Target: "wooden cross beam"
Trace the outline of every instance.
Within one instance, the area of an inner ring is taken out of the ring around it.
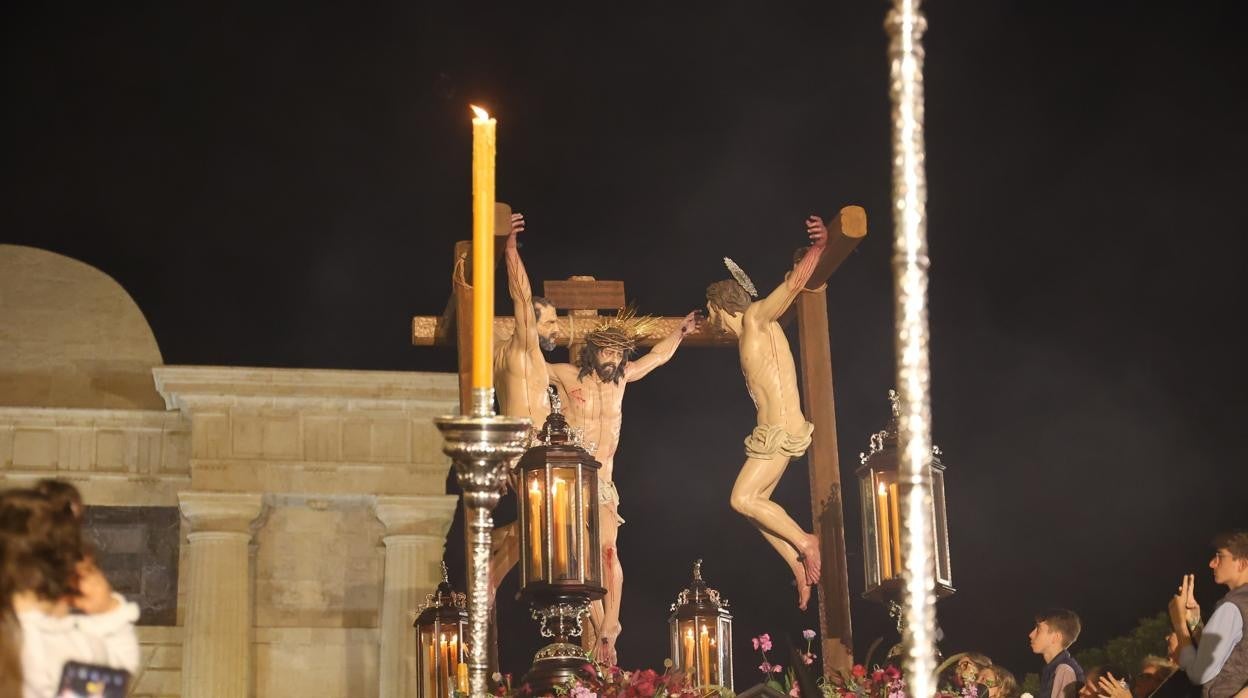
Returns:
[[[866,212],[859,206],[846,206],[828,223],[828,244],[803,293],[780,320],[785,325],[796,316],[799,326],[799,345],[805,414],[815,427],[815,438],[807,455],[814,531],[820,541],[822,559],[834,563],[826,565],[818,588],[823,662],[825,676],[836,670],[848,671],[853,664],[849,588],[834,398],[834,390],[825,283],[867,234]],[[413,317],[412,344],[418,346],[458,346],[462,405],[468,405],[467,390],[471,359],[471,325],[472,289],[465,276],[472,243],[464,240],[455,244],[454,263],[456,282],[443,315]],[[598,281],[588,277],[574,277],[566,281],[547,281],[543,285],[544,294],[569,314],[562,317],[560,343],[574,348],[593,327],[599,310],[615,310],[625,305],[623,281]],[[737,346],[735,338],[705,326],[683,339],[683,346]],[[673,331],[683,318],[662,318],[638,344],[649,347]],[[502,340],[514,331],[513,317],[495,317],[495,336]],[[509,231],[510,207],[496,215],[498,236],[505,237]]]

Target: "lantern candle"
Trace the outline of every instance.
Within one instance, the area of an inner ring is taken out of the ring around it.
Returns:
[[[466,663],[459,663],[457,667],[457,691],[465,695],[469,694],[469,684],[468,667]]]
[[[692,674],[694,670],[694,646],[693,629],[689,628],[686,632],[684,638],[684,666],[686,673]]]
[[[440,687],[439,694],[445,696],[450,694],[449,671],[449,654],[446,636],[442,634],[440,644],[440,655],[441,665],[439,673],[439,677]]]
[[[493,385],[493,331],[494,297],[495,175],[496,121],[484,110],[473,105],[473,158],[472,165],[473,187],[473,252],[472,267],[473,301],[472,383],[474,389],[491,389]]]
[[[437,665],[435,657],[436,653],[435,642],[429,640],[428,647],[428,661],[421,680],[427,685],[432,695],[436,695],[438,690],[435,672]]]
[[[700,655],[699,678],[700,685],[705,686],[710,684],[710,668],[709,639],[708,632],[706,627],[702,627],[700,634]]]
[[[529,563],[531,575],[544,578],[545,576],[542,570],[542,552],[543,548],[542,525],[542,507],[543,501],[541,484],[536,478],[531,480],[528,496],[529,522],[530,558]]]
[[[901,560],[901,550],[900,539],[901,531],[899,511],[899,489],[897,483],[893,483],[888,486],[889,496],[889,505],[891,528],[893,535],[890,543],[893,559],[893,567],[900,573],[902,565]]]
[[[887,490],[886,484],[881,481],[878,485],[878,495],[876,511],[879,533],[879,555],[881,571],[881,579],[888,579],[893,577],[893,572],[891,546],[892,535],[890,530]]]
[[[553,491],[552,504],[554,563],[554,570],[551,575],[555,578],[567,576],[567,558],[568,554],[567,543],[566,521],[568,501],[568,483],[555,478],[552,483]]]

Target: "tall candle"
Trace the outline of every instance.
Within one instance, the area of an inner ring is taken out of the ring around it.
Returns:
[[[449,696],[450,692],[449,677],[450,675],[448,666],[449,662],[448,643],[445,635],[442,634],[440,644],[440,656],[441,664],[439,672],[439,696]]]
[[[891,541],[891,549],[893,557],[893,563],[894,569],[900,572],[902,567],[901,558],[901,550],[900,539],[901,531],[899,511],[899,489],[896,483],[889,484],[889,502],[891,526],[893,533],[893,537]]]
[[[552,513],[554,534],[553,541],[555,564],[554,578],[557,579],[567,574],[568,538],[566,528],[566,523],[568,500],[568,483],[558,479],[553,479]]]
[[[887,485],[881,481],[878,485],[878,495],[876,513],[879,537],[879,556],[882,580],[892,578],[893,574],[891,547],[891,539],[887,495]]]
[[[528,534],[530,541],[530,556],[529,565],[531,578],[545,579],[545,574],[542,568],[543,562],[542,554],[543,546],[542,526],[543,516],[543,500],[541,483],[536,478],[531,481],[528,493],[528,515],[529,519]]]
[[[483,109],[473,106],[473,158],[472,165],[473,187],[473,243],[472,247],[473,321],[472,387],[479,389],[493,388],[493,333],[494,297],[495,175],[496,121]]]
[[[430,695],[436,695],[437,689],[436,670],[437,672],[436,653],[436,642],[431,638],[428,644],[428,659],[422,679]]]
[[[694,668],[694,645],[693,628],[688,628],[684,637],[684,661],[683,666],[686,672],[692,675]]]
[[[707,628],[702,627],[699,642],[700,657],[699,676],[699,683],[703,686],[709,685],[710,681],[710,669],[709,638]]]
[[[469,681],[468,668],[466,663],[459,663],[457,667],[457,691],[465,695],[469,694]]]

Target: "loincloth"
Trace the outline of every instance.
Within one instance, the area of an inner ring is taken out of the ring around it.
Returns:
[[[805,422],[798,435],[789,434],[782,426],[766,425],[757,426],[744,441],[747,457],[765,460],[773,459],[777,454],[790,458],[796,458],[803,455],[811,443],[814,427],[811,422]]]
[[[618,512],[620,501],[618,490],[612,481],[608,480],[599,479],[599,499],[600,505],[613,505],[613,511],[616,517],[617,525],[625,522]]]

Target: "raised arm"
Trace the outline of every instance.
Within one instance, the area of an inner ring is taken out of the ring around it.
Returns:
[[[812,215],[806,221],[807,231],[812,244],[780,285],[767,296],[754,304],[748,313],[761,322],[769,322],[777,320],[791,304],[813,273],[826,246],[828,233],[822,218]]]
[[[625,381],[632,382],[640,379],[656,368],[664,364],[670,360],[676,351],[684,337],[697,329],[700,319],[698,311],[694,311],[686,315],[679,327],[652,347],[651,351],[644,356],[627,364],[625,370]]]
[[[525,225],[523,214],[513,213],[511,217],[511,230],[505,245],[505,260],[508,276],[508,288],[513,304],[515,327],[511,340],[513,348],[520,351],[540,351],[538,342],[537,321],[532,300],[532,291],[528,275],[518,252],[517,234],[524,231]]]

